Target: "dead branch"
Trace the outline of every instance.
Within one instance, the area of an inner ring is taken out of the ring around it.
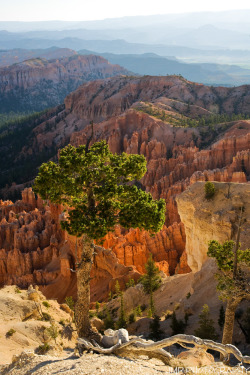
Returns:
[[[151,358],[156,358],[162,360],[164,364],[171,365],[173,358],[171,354],[162,348],[177,344],[184,346],[186,344],[190,344],[205,351],[209,349],[216,351],[222,354],[224,361],[228,360],[230,354],[232,354],[242,363],[250,363],[250,356],[243,356],[239,349],[232,345],[228,344],[224,345],[211,340],[201,339],[192,335],[179,334],[174,336],[167,338],[157,342],[147,341],[140,338],[135,338],[125,343],[123,343],[119,340],[117,344],[109,348],[103,348],[84,339],[80,338],[78,340],[79,345],[84,347],[84,349],[91,350],[103,354],[115,354],[121,356],[133,357],[136,356],[145,355]]]

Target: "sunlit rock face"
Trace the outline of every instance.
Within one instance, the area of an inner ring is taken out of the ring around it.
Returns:
[[[227,240],[236,239],[237,226],[239,222],[240,212],[240,207],[245,206],[244,217],[246,220],[242,227],[240,239],[242,249],[249,248],[250,230],[249,220],[250,216],[250,183],[221,183],[215,182],[215,196],[209,200],[205,199],[205,182],[197,182],[191,186],[184,192],[176,198],[180,216],[185,228],[186,238],[186,244],[187,262],[193,271],[199,271],[207,258],[208,242],[211,240],[216,240],[222,243]]]

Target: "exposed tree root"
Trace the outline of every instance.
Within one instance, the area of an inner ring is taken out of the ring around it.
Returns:
[[[148,356],[150,358],[156,358],[160,360],[165,364],[171,366],[177,366],[176,360],[170,353],[163,349],[174,344],[178,344],[187,347],[185,344],[189,344],[201,349],[206,350],[210,349],[218,352],[222,354],[224,363],[229,359],[230,354],[232,354],[242,363],[250,363],[250,356],[243,356],[239,349],[232,345],[227,344],[225,345],[210,340],[202,339],[192,335],[180,334],[167,338],[157,342],[147,341],[140,338],[135,338],[125,343],[121,343],[121,341],[109,348],[103,348],[95,342],[92,343],[79,337],[78,341],[80,353],[84,350],[91,350],[103,354],[115,354],[120,356],[133,357],[144,355]]]

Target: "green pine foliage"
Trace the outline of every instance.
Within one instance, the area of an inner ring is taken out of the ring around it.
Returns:
[[[39,170],[39,175],[35,180],[34,191],[44,199],[49,199],[54,203],[60,203],[72,208],[68,213],[68,219],[61,222],[62,228],[72,235],[79,237],[86,233],[92,239],[101,239],[118,224],[125,228],[138,228],[147,230],[152,233],[159,231],[163,226],[165,219],[165,203],[164,199],[153,200],[151,194],[137,188],[131,181],[140,180],[146,172],[146,160],[144,156],[123,153],[119,155],[111,154],[105,140],[94,144],[88,149],[83,145],[76,148],[69,145],[60,151],[59,163],[50,162],[42,164]]]
[[[115,327],[115,323],[113,318],[109,311],[108,312],[107,310],[106,315],[104,319],[104,326],[105,330],[108,329],[114,329]]]
[[[65,298],[65,303],[68,305],[70,309],[74,311],[75,302],[74,301],[72,296],[69,296]]]
[[[215,186],[212,182],[208,181],[209,182],[206,182],[204,187],[205,191],[205,198],[208,199],[212,199],[215,194]]]
[[[100,308],[100,304],[97,300],[95,304],[96,312],[98,313]]]
[[[133,287],[135,286],[135,282],[133,278],[130,278],[126,284],[126,288]]]
[[[140,278],[140,282],[143,286],[145,292],[148,294],[158,289],[161,284],[162,280],[161,280],[159,268],[156,266],[151,253],[145,266],[146,270],[146,273]]]
[[[54,340],[56,344],[56,340],[59,334],[59,332],[57,326],[53,323],[51,323],[50,328],[49,326],[46,330],[46,334],[51,338],[54,339]]]
[[[130,324],[136,321],[136,316],[135,312],[132,312],[129,316],[129,322]]]
[[[150,333],[149,337],[152,339],[158,340],[160,339],[163,332],[160,328],[160,317],[158,315],[154,315],[152,322],[150,322]]]
[[[184,321],[180,319],[180,320],[177,319],[176,314],[174,311],[173,314],[171,316],[171,322],[170,326],[172,330],[172,335],[175,335],[184,333],[187,325],[187,319],[185,323]]]
[[[249,289],[248,277],[245,270],[249,269],[250,265],[250,249],[241,250],[240,247],[237,251],[237,264],[238,262],[237,272],[236,276],[233,275],[234,271],[235,242],[231,240],[229,241],[225,241],[222,245],[217,241],[213,240],[209,242],[207,256],[215,258],[219,271],[216,275],[217,281],[217,289],[220,293],[220,298],[224,300],[228,300],[230,298],[239,296],[243,293],[247,294]]]
[[[214,257],[216,260],[219,269],[223,271],[228,271],[232,272],[233,271],[234,261],[234,252],[235,242],[231,240],[230,241],[226,241],[222,244],[221,244],[217,241],[213,240],[209,242],[208,253],[206,254],[210,257]],[[242,265],[250,266],[250,249],[243,250],[239,249],[238,248],[237,255],[239,266]]]
[[[153,297],[153,292],[158,289],[161,284],[162,281],[160,276],[160,272],[157,266],[156,266],[151,253],[150,256],[145,266],[146,270],[146,273],[141,277],[139,281],[143,285],[144,291],[148,294],[150,294],[150,308],[148,314],[149,317],[154,315],[155,311],[155,309]]]
[[[139,318],[142,314],[142,309],[140,305],[138,306],[134,309],[136,316],[139,316]]]
[[[101,240],[109,231],[113,231],[116,225],[120,225],[126,229],[135,228],[147,230],[152,235],[163,227],[165,220],[165,203],[164,199],[154,200],[151,194],[144,191],[136,186],[135,182],[140,180],[146,172],[146,160],[144,156],[123,153],[119,155],[111,153],[105,141],[98,142],[89,147],[90,138],[86,145],[76,147],[69,145],[60,151],[58,165],[52,161],[42,164],[32,190],[45,200],[49,200],[53,203],[60,204],[67,208],[65,220],[61,221],[61,227],[71,235],[78,237],[85,235],[91,244],[94,253],[93,240]],[[121,314],[118,321],[118,327],[126,327],[126,322],[123,303],[123,296],[121,292]],[[86,316],[81,315],[77,312],[78,326],[86,326],[85,322]],[[82,269],[86,267],[86,258],[81,265]]]
[[[119,296],[121,292],[120,287],[119,281],[117,280],[116,279],[115,287],[115,291],[117,296]]]
[[[195,330],[195,335],[203,339],[205,339],[216,340],[218,336],[217,335],[215,331],[214,323],[210,316],[209,308],[207,304],[206,303],[203,307],[202,311],[199,316],[199,326],[197,330]]]
[[[117,329],[124,328],[128,327],[127,326],[126,315],[125,316],[124,301],[123,292],[121,292],[120,295],[120,314],[119,318],[117,322]]]

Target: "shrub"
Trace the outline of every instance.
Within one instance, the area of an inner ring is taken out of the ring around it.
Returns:
[[[15,289],[15,293],[21,293],[21,291],[17,286]]]
[[[129,323],[132,323],[136,321],[136,315],[134,312],[130,314],[129,317]]]
[[[138,306],[134,309],[135,314],[140,317],[142,314],[142,309],[140,305]]]
[[[50,327],[48,327],[45,331],[47,335],[53,339],[54,339],[54,340],[56,344],[56,338],[57,338],[59,334],[57,326],[55,324],[51,323]]]
[[[151,318],[153,314],[152,315],[152,311],[150,307],[147,314],[147,315],[150,319]]]
[[[93,318],[95,316],[95,312],[90,310],[89,311],[89,318]]]
[[[46,353],[50,350],[51,347],[50,346],[46,341],[44,344],[39,346],[36,350],[37,353],[41,355],[45,354]]]
[[[98,312],[100,307],[100,303],[97,301],[96,300],[95,307],[97,312]]]
[[[105,330],[110,328],[113,329],[114,329],[115,324],[114,321],[114,320],[111,315],[109,311],[107,311],[107,314],[104,320],[104,326]]]
[[[51,307],[50,306],[49,302],[47,301],[43,301],[42,304],[47,308]]]
[[[41,320],[46,321],[50,321],[51,319],[51,318],[50,314],[46,313],[47,312],[42,312],[42,316]]]
[[[106,315],[107,315],[105,311],[105,308],[104,310],[98,311],[97,316],[98,318],[102,320],[105,319]]]
[[[135,286],[135,282],[133,278],[130,278],[126,284],[126,288],[133,287]]]
[[[213,183],[208,181],[208,182],[205,183],[205,197],[206,199],[210,199],[214,196],[215,192],[215,187]]]
[[[65,298],[65,303],[69,306],[71,310],[74,310],[75,303],[72,296],[69,296]]]
[[[11,329],[6,333],[6,337],[10,337],[14,335],[13,334],[17,331],[15,330],[13,328]]]

